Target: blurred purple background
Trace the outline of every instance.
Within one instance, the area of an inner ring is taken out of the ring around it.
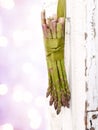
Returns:
[[[43,1],[35,0],[0,0],[0,130],[47,130],[48,125],[47,120],[47,109],[48,105],[46,99],[45,94],[47,87],[47,70],[43,43],[42,32],[41,27],[40,14],[42,7]]]

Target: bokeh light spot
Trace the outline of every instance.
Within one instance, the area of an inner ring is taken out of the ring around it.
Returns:
[[[17,84],[17,88],[14,89],[13,94],[12,96],[14,101],[16,102],[20,102],[31,103],[33,98],[32,93],[28,91],[26,91],[26,90],[22,88],[20,84],[19,86],[18,86]],[[20,89],[19,87],[20,86]]]
[[[0,35],[2,35],[3,27],[3,23],[1,15],[0,17]]]
[[[33,108],[28,111],[28,116],[30,120],[30,127],[33,129],[38,129],[40,127],[42,120],[41,116],[35,108]]]
[[[41,107],[43,107],[45,104],[45,98],[42,96],[38,96],[35,100],[35,102],[36,106]]]
[[[22,68],[23,72],[28,73],[32,73],[33,69],[33,67],[32,63],[27,62],[23,64]]]
[[[14,8],[15,5],[14,0],[0,0],[0,6],[9,10]]]
[[[20,90],[18,89],[13,92],[13,97],[14,101],[19,102],[21,102],[23,99],[23,92]]]
[[[2,95],[2,96],[7,94],[8,90],[8,88],[6,84],[0,84],[0,95]]]
[[[8,44],[8,39],[4,36],[0,36],[0,47],[6,47]]]
[[[27,41],[32,41],[33,36],[32,31],[28,29],[26,30],[27,29],[21,30],[23,29],[18,29],[14,31],[13,34],[14,44],[17,46],[21,46],[25,43],[27,43]],[[17,43],[18,43],[18,44],[17,45]]]
[[[32,93],[27,91],[25,91],[23,95],[23,101],[27,103],[31,103],[33,98]]]
[[[8,123],[7,123],[3,125],[2,125],[0,130],[14,130],[13,125]]]

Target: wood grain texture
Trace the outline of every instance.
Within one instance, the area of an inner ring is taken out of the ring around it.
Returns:
[[[86,21],[86,26],[87,24],[86,29],[87,36],[86,43],[86,61],[87,59],[86,68],[87,66],[86,71],[87,71],[86,80],[88,90],[86,91],[87,103],[86,113],[87,115],[87,124],[86,129],[90,129],[91,127],[91,123],[92,121],[92,125],[95,129],[96,130],[98,129],[98,117],[97,119],[98,109],[98,86],[97,88],[98,82],[98,73],[97,75],[98,69],[98,55],[97,50],[98,52],[98,47],[97,43],[98,35],[96,32],[97,32],[97,20],[98,16],[96,12],[98,11],[98,4],[96,0],[89,0],[88,2],[87,0],[86,7],[86,14],[87,12]],[[94,120],[93,115],[95,115],[96,117]]]
[[[65,61],[68,78],[72,95],[71,98],[71,109],[62,109],[61,115],[57,116],[55,114],[54,110],[51,108],[49,108],[49,112],[50,130],[66,130],[64,129],[73,130],[90,130],[91,127],[93,127],[97,130],[98,130],[98,33],[97,35],[98,29],[98,20],[97,22],[98,16],[98,1],[96,0],[67,0],[67,13],[66,32]],[[67,122],[66,118],[69,118],[68,122]],[[68,123],[69,127],[65,124]]]

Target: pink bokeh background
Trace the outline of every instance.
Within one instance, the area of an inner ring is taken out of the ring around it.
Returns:
[[[48,130],[47,115],[47,109],[48,105],[46,99],[45,94],[47,87],[47,71],[43,41],[41,26],[40,13],[42,9],[43,1],[35,0],[37,1],[31,0],[0,0],[0,130]]]

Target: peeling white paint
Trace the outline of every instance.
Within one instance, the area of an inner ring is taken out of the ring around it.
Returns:
[[[86,24],[87,30],[86,30],[87,35],[86,44],[86,51],[87,69],[86,81],[88,85],[87,88],[88,86],[88,91],[86,92],[87,102],[88,105],[87,106],[86,111],[90,111],[87,114],[87,128],[89,129],[91,128],[90,119],[92,122],[92,124],[95,129],[96,130],[98,129],[98,118],[94,119],[92,119],[92,115],[94,114],[98,114],[97,110],[98,106],[98,86],[97,88],[98,84],[98,55],[97,50],[98,52],[98,47],[97,43],[98,37],[97,30],[98,30],[97,26],[98,28],[97,22],[98,16],[96,12],[98,12],[98,1],[96,0],[87,0],[86,10],[87,14],[86,21],[87,19]],[[95,110],[95,112],[91,112],[93,111]]]
[[[98,20],[97,22],[98,16],[98,1],[96,0],[67,0],[67,13],[66,32],[66,36],[65,57],[65,61],[68,78],[72,96],[71,101],[71,109],[62,108],[61,114],[58,117],[55,113],[54,109],[51,107],[49,107],[49,114],[50,130],[67,130],[65,129],[72,130],[86,130],[86,128],[90,129],[90,120],[92,120],[94,129],[98,130],[98,119],[97,117],[94,121],[92,118],[93,113],[94,114],[98,114],[98,112],[89,112],[85,113],[85,101],[87,101],[87,106],[86,111],[92,110],[96,110],[98,107],[98,55]],[[85,117],[87,113],[87,126],[85,123]],[[57,0],[55,0],[55,8],[57,5]],[[51,2],[53,2],[53,0],[48,1]]]

